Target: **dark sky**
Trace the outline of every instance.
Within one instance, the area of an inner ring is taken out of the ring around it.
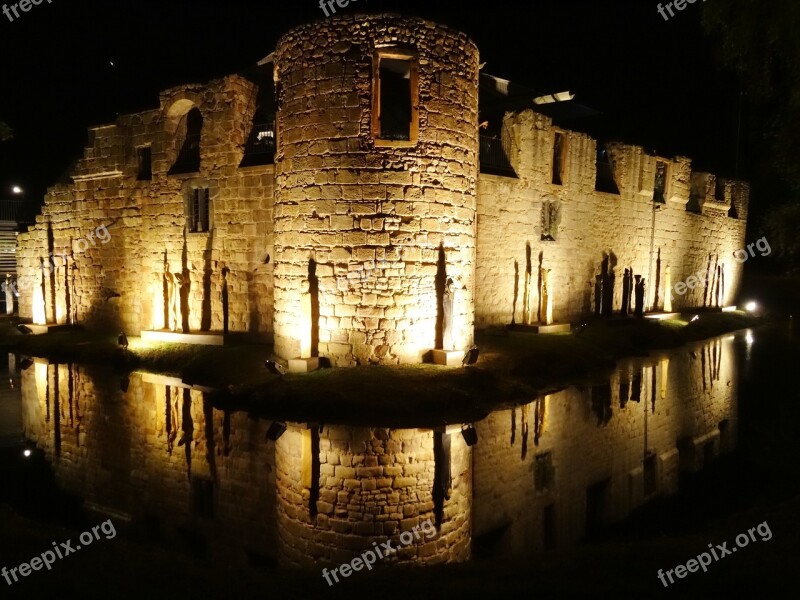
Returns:
[[[116,0],[45,0],[12,22],[0,13],[0,118],[14,127],[15,139],[0,145],[0,198],[6,197],[11,184],[24,185],[30,202],[38,202],[44,190],[82,152],[88,126],[113,121],[116,114],[157,106],[159,90],[182,83],[201,82],[248,67],[272,51],[279,36],[290,27],[324,17],[317,0],[267,1],[237,4],[199,0],[167,2]],[[438,0],[359,0],[338,12],[385,11],[425,17],[464,30],[478,43],[485,71],[546,92],[569,90],[577,94],[576,100],[601,110],[616,139],[638,143],[665,155],[682,154],[695,158],[698,167],[733,175],[739,94],[734,80],[716,67],[711,44],[700,29],[701,1],[664,22],[652,0],[618,1],[541,0],[489,2]]]

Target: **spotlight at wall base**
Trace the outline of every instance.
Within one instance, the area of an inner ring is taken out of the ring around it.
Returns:
[[[758,310],[758,303],[754,301],[750,301],[745,304],[745,310],[748,312],[752,313]]]
[[[266,440],[277,441],[280,437],[285,432],[287,427],[285,423],[276,421],[271,424],[266,433]]]
[[[477,432],[472,424],[462,426],[461,433],[464,440],[467,446],[472,446],[476,444],[478,440]]]

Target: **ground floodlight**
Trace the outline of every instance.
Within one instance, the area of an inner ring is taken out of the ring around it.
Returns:
[[[32,452],[29,448],[25,448],[22,453],[23,457],[26,458],[30,458],[32,454]]]
[[[285,432],[287,427],[285,423],[276,421],[271,424],[266,433],[266,440],[277,441],[280,437]]]
[[[478,440],[477,432],[472,424],[462,426],[461,433],[467,446],[472,446],[476,444]]]
[[[690,322],[694,322],[698,320],[699,320],[699,315],[695,315],[691,318]]]
[[[758,306],[757,302],[753,301],[750,301],[745,304],[745,310],[748,312],[753,312],[757,310]]]

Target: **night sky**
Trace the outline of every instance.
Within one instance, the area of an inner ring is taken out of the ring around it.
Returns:
[[[45,0],[12,22],[0,13],[0,119],[14,128],[14,140],[0,144],[0,198],[7,197],[12,184],[24,186],[29,203],[39,203],[45,190],[82,154],[87,127],[113,121],[116,115],[157,106],[159,91],[171,86],[207,80],[247,68],[271,52],[279,36],[293,26],[325,17],[316,0],[240,3],[201,1],[153,2],[147,1]],[[478,43],[485,71],[546,93],[568,90],[577,94],[576,100],[604,113],[592,121],[565,124],[576,130],[596,131],[598,127],[613,132],[612,139],[640,144],[663,155],[689,155],[697,168],[734,176],[739,97],[736,80],[717,66],[711,42],[700,27],[702,3],[692,4],[667,22],[658,14],[655,1],[615,2],[546,1],[477,3],[430,0],[357,0],[337,13],[393,12],[424,17],[463,30]],[[743,144],[741,177],[747,178],[747,144]]]

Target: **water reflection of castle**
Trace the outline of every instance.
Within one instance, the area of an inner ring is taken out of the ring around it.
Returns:
[[[271,422],[215,409],[204,392],[163,377],[135,374],[123,381],[93,373],[86,367],[37,363],[21,372],[24,430],[45,451],[63,488],[85,497],[86,504],[173,541],[180,540],[218,560],[276,560],[282,564],[341,563],[376,541],[394,537],[428,518],[437,523],[439,536],[406,546],[392,560],[428,563],[465,560],[477,552],[520,553],[567,545],[606,523],[621,519],[650,498],[677,490],[679,472],[700,470],[708,460],[736,446],[737,378],[733,335],[644,360],[623,361],[607,382],[587,388],[572,388],[537,399],[525,406],[495,412],[476,425],[479,442],[468,448],[457,424],[439,430],[374,428],[292,423],[276,442],[264,439]]]

